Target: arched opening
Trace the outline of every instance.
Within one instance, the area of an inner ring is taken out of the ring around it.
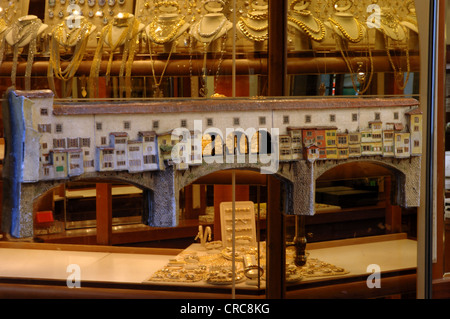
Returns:
[[[232,179],[231,175],[233,170],[220,170],[201,177],[180,189],[179,198],[180,215],[179,216],[180,223],[199,225],[211,228],[214,240],[222,240],[221,223],[221,203],[232,201]],[[265,175],[261,174],[255,170],[245,169],[234,170],[236,174],[235,197],[236,202],[251,202],[252,211],[254,211],[258,227],[263,232],[259,233],[264,237],[266,226],[265,222],[266,218],[267,204],[267,179]]]
[[[379,163],[366,161],[356,161],[336,166],[326,171],[316,179],[315,194],[315,216],[307,216],[305,222],[308,241],[312,242],[400,233],[406,233],[409,238],[416,238],[416,227],[417,209],[401,207],[398,203],[399,193],[405,191],[401,186],[405,177],[403,173],[393,167]]]
[[[131,227],[135,230],[141,227],[145,227],[148,223],[152,213],[153,201],[152,190],[139,187],[127,182],[111,180],[103,180],[95,181],[86,180],[82,181],[69,181],[61,184],[47,191],[36,199],[33,203],[33,224],[35,240],[49,242],[88,244],[99,244],[100,232],[119,232]],[[98,185],[107,185],[107,188],[102,188]]]

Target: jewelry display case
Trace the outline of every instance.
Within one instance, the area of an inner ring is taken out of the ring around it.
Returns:
[[[190,296],[277,298],[344,297],[338,287],[348,287],[352,291],[349,297],[415,296],[418,243],[418,208],[421,204],[421,171],[423,163],[426,110],[418,96],[421,59],[414,1],[380,1],[325,0],[288,1],[281,7],[267,1],[167,0],[105,1],[101,0],[46,0],[44,12],[24,11],[17,23],[34,18],[31,46],[7,46],[0,70],[0,82],[6,94],[2,110],[6,147],[3,171],[3,204],[1,253],[8,262],[0,271],[0,277],[18,285],[30,280],[54,292],[66,286],[66,273],[27,270],[14,272],[15,264],[28,249],[53,261],[68,258],[83,268],[82,284],[102,294],[105,287],[129,291],[129,296],[154,297],[161,293],[168,298]],[[381,274],[383,289],[374,289],[373,273]],[[5,33],[22,35],[24,28],[11,26]]]

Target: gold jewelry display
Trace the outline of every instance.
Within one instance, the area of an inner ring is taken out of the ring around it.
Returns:
[[[163,21],[157,17],[155,17],[148,27],[148,34],[150,41],[151,41],[157,44],[165,44],[173,41],[179,32],[182,26],[186,23],[183,16],[178,18],[175,22],[171,21],[165,25]],[[167,30],[171,31],[167,33]],[[166,35],[163,34],[166,33]]]
[[[250,27],[251,24],[247,21],[249,20],[240,19],[237,24],[238,27],[242,34],[248,39],[255,42],[262,42],[267,40],[268,38],[268,25],[263,27],[259,29],[253,28]],[[258,32],[265,31],[267,31],[262,34],[256,34],[252,31]],[[262,20],[264,19],[260,19],[258,20]]]
[[[359,67],[355,72],[350,60],[348,54],[345,53],[346,49],[342,39],[338,37],[337,41],[336,41],[342,56],[350,73],[350,76],[354,90],[360,95],[365,93],[369,89],[373,76],[374,71],[373,62],[372,51],[369,44],[369,40],[367,40],[368,45],[367,46],[368,56],[370,67],[370,71],[365,70],[363,72],[361,63],[359,63]],[[359,90],[356,81],[358,81],[360,85],[360,89]],[[369,73],[369,77],[367,80],[367,73]],[[356,75],[356,80],[354,79]]]
[[[151,64],[153,80],[154,80],[154,89],[153,96],[156,97],[163,97],[163,92],[160,88],[165,72],[170,60],[174,47],[176,47],[176,41],[172,42],[171,43],[171,48],[166,61],[163,69],[160,76],[159,80],[157,80],[154,65],[155,61],[153,59],[153,52],[152,43],[153,42],[149,41],[149,51]]]
[[[354,21],[358,28],[358,34],[356,37],[352,37],[344,27],[335,19],[329,16],[328,21],[330,22],[337,28],[344,37],[344,38],[353,43],[357,43],[361,41],[362,40],[364,35],[363,31],[363,27],[359,21],[355,18],[352,18],[353,22]]]
[[[393,15],[392,13],[388,12],[384,12],[380,20],[380,30],[383,34],[385,42],[385,47],[387,56],[390,64],[394,72],[394,78],[396,82],[399,89],[402,90],[405,88],[409,80],[410,72],[410,60],[408,44],[409,38],[407,30],[404,26],[400,24],[400,20]],[[404,79],[404,73],[401,67],[397,67],[394,62],[393,58],[391,54],[391,50],[400,50],[404,50],[405,54],[406,64],[406,76]]]
[[[138,34],[140,26],[140,22],[131,14],[125,13],[117,16],[102,29],[99,39],[99,43],[96,50],[91,68],[89,83],[89,91],[92,98],[98,95],[97,83],[104,44],[107,41],[110,51],[106,74],[106,81],[108,84],[114,51],[123,45],[122,63],[120,67],[119,78],[121,81],[125,70],[125,82],[126,95],[128,98],[131,94],[131,85],[130,81],[132,64],[134,59],[136,44],[136,38]],[[112,35],[114,28],[121,30],[119,37],[115,40]]]
[[[16,77],[18,60],[19,48],[28,45],[28,49],[27,62],[25,74],[25,90],[31,90],[31,71],[35,52],[36,54],[36,46],[38,33],[43,25],[42,21],[35,16],[26,16],[21,18],[6,31],[10,36],[11,42],[9,43],[13,48],[13,64],[11,74],[11,78],[12,86],[16,87]]]
[[[303,32],[313,40],[318,41],[320,41],[319,42],[323,40],[325,36],[325,27],[321,20],[315,17],[312,17],[316,23],[318,28],[317,29],[313,29],[308,25],[304,22],[292,16],[288,16],[287,19],[298,26]],[[311,13],[307,15],[311,15]]]
[[[79,25],[76,27],[69,28],[67,23],[64,22],[54,27],[51,33],[52,37],[50,41],[50,55],[47,74],[50,87],[56,95],[56,90],[54,82],[54,76],[59,79],[65,82],[72,80],[79,66],[83,59],[86,49],[89,37],[92,31],[95,27],[89,22],[84,19],[79,19]],[[63,71],[61,68],[61,59],[60,50],[61,46],[65,49],[75,47],[70,62]],[[69,85],[66,92],[62,96],[67,97],[70,93],[72,87]],[[85,91],[81,93],[84,95]]]

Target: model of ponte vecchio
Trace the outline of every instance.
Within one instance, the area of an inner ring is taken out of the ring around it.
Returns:
[[[422,114],[415,99],[405,98],[380,99],[376,98],[280,99],[229,99],[175,100],[132,102],[55,103],[52,91],[9,91],[3,110],[6,147],[3,174],[3,231],[15,238],[33,237],[33,201],[50,189],[64,182],[88,179],[125,181],[152,192],[148,223],[152,226],[171,227],[178,223],[178,191],[201,177],[216,171],[230,169],[249,169],[259,171],[263,174],[273,174],[287,184],[288,212],[295,215],[314,215],[315,181],[324,172],[342,164],[357,161],[373,162],[391,169],[398,178],[394,199],[397,205],[408,207],[419,206],[420,170],[422,147]]]

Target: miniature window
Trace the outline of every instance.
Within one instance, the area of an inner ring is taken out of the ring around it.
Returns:
[[[58,133],[62,133],[63,131],[63,129],[62,124],[56,124],[55,127],[55,132]]]
[[[207,126],[212,126],[213,124],[213,119],[211,118],[207,118]]]
[[[288,115],[284,115],[283,118],[283,124],[289,124],[289,116]]]
[[[80,138],[80,146],[83,147],[90,147],[90,138]]]
[[[67,144],[69,148],[77,148],[78,146],[78,138],[67,138]]]
[[[158,129],[159,127],[159,122],[160,121],[157,120],[153,121],[152,125],[154,129]]]
[[[417,117],[414,118],[414,123],[419,123],[419,118]]]
[[[305,123],[310,123],[311,121],[311,115],[305,115]]]
[[[124,129],[129,130],[131,127],[131,122],[127,121],[125,121],[124,124]]]
[[[85,153],[85,156],[89,156],[90,154],[90,152],[89,151],[85,151],[84,155]]]
[[[65,139],[53,139],[53,147],[56,148],[65,148]]]
[[[43,143],[42,146],[43,149],[47,149],[47,143]]]
[[[48,114],[48,109],[46,108],[41,108],[40,110],[40,114],[43,116],[47,116]]]
[[[399,119],[399,113],[398,112],[394,112],[394,119],[397,120]]]
[[[352,116],[352,121],[355,122],[358,120],[358,114],[357,113],[353,113]]]
[[[181,127],[187,127],[187,120],[183,119],[181,121]]]
[[[107,141],[107,138],[105,137],[101,137],[101,143],[102,145],[106,145]]]
[[[266,123],[266,117],[259,117],[259,124],[261,125],[265,125]]]
[[[335,114],[330,114],[330,122],[335,122]]]
[[[96,125],[96,130],[100,131],[101,129],[102,131],[102,123],[101,122],[97,122]]]
[[[381,116],[379,112],[375,112],[375,120],[380,120]]]
[[[38,131],[42,133],[47,132],[47,133],[51,133],[51,124],[39,124],[38,127]]]
[[[233,124],[236,125],[240,125],[240,119],[238,118],[233,118]]]

